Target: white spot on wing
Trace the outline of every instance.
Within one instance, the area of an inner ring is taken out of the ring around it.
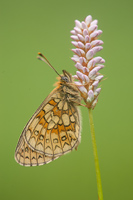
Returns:
[[[29,140],[29,144],[33,147],[35,147],[35,140],[36,139],[32,138]]]
[[[62,124],[62,120],[60,118],[59,123],[60,126]]]
[[[41,132],[42,135],[45,135],[46,131],[46,128],[43,128]]]
[[[38,124],[35,129],[35,130],[40,131],[41,130],[43,126],[40,124]]]
[[[63,149],[63,151],[67,151],[71,150],[71,146],[65,143]]]
[[[43,109],[46,113],[53,109],[54,106],[49,104],[46,104]]]
[[[63,106],[63,101],[60,101],[58,104],[58,108],[61,110]]]
[[[53,150],[52,152],[51,147],[49,147],[45,149],[45,153],[49,154],[53,154]]]
[[[57,99],[57,98],[53,100],[57,103],[61,100],[59,99]]]
[[[35,118],[31,123],[29,127],[29,129],[33,130],[34,128],[37,124],[39,122],[39,118]]]
[[[73,115],[71,116],[70,117],[71,122],[75,122],[75,119]]]
[[[39,143],[36,147],[37,150],[42,151],[44,150],[42,145],[40,144]]]
[[[68,114],[63,114],[62,117],[63,122],[65,126],[69,126],[70,122]]]
[[[52,119],[55,123],[56,125],[58,123],[59,119],[59,117],[57,116],[53,116]]]
[[[79,127],[76,123],[76,130],[75,134],[78,139],[79,136]]]
[[[66,136],[66,133],[63,131],[60,132],[60,137]]]
[[[66,101],[63,108],[63,110],[67,110],[68,108],[68,103]]]
[[[51,112],[48,112],[45,116],[46,121],[49,123],[51,120]]]
[[[30,130],[28,130],[25,135],[26,137],[27,142],[30,138],[31,134]]]
[[[53,128],[55,124],[54,121],[51,120],[49,123],[47,128],[50,129],[52,129]]]

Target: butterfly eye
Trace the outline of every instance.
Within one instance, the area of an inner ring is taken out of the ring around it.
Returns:
[[[64,76],[62,76],[61,79],[62,80],[66,82],[69,82],[68,78]]]

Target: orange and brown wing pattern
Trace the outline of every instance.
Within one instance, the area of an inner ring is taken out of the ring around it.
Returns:
[[[66,100],[65,97],[61,97],[60,91],[59,93],[55,91],[41,106],[39,110],[35,113],[25,128],[23,134],[25,140],[28,147],[32,149],[34,151],[49,157],[57,157],[71,151],[72,149],[77,147],[80,141],[80,122],[79,113],[76,107],[71,103]]]
[[[52,161],[58,158],[59,157],[54,158],[56,157],[49,157],[45,155],[34,151],[30,148],[29,147],[25,141],[24,140],[23,135],[21,135],[17,148],[16,147],[15,157],[16,163],[17,161],[20,165],[27,166],[36,166],[43,165]]]

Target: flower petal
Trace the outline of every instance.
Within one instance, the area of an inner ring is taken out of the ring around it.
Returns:
[[[94,54],[93,50],[91,49],[86,53],[86,57],[88,60],[92,58]]]
[[[79,20],[75,20],[75,26],[79,28],[82,28],[81,22]]]
[[[92,16],[90,15],[85,18],[85,22],[87,26],[92,22]]]

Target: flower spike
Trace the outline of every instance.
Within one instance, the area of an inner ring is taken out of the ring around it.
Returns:
[[[102,33],[102,30],[98,30],[97,20],[92,20],[92,16],[90,15],[85,18],[85,21],[79,22],[81,21],[75,20],[75,25],[74,30],[71,31],[72,36],[70,37],[75,41],[72,41],[72,43],[76,48],[71,50],[77,55],[74,55],[71,59],[76,63],[75,66],[78,71],[76,73],[73,77],[77,79],[76,84],[80,91],[81,95],[86,103],[88,108],[90,108],[94,109],[98,101],[98,97],[101,90],[102,89],[97,87],[99,83],[103,77],[98,71],[104,67],[103,63],[105,63],[105,61],[102,57],[98,56],[99,57],[94,57],[96,53],[102,50],[104,48],[101,46],[103,43],[103,41],[98,39],[99,35],[103,34]],[[82,94],[87,92],[87,95]],[[80,85],[85,85],[83,86]]]

